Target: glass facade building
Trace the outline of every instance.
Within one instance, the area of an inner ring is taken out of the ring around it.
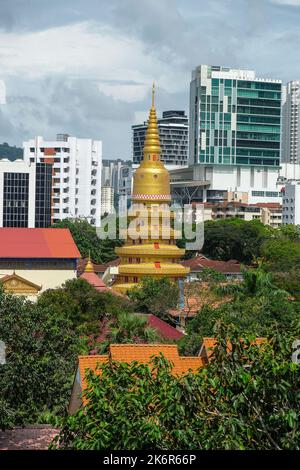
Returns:
[[[25,173],[4,173],[3,196],[3,227],[28,227],[28,218],[29,196],[29,174]]]
[[[4,161],[0,159],[0,192],[2,204],[0,202],[0,227],[41,228],[45,228],[51,226],[51,209],[52,187],[52,164],[44,163],[32,163],[28,165],[21,160],[17,160],[13,162]]]
[[[43,228],[51,226],[51,212],[52,190],[52,164],[36,163],[36,182],[35,205],[35,228]]]
[[[190,89],[190,119],[189,164],[237,165],[246,166],[279,167],[280,161],[281,96],[282,85],[280,80],[264,79],[257,79],[253,71],[229,69],[225,67],[201,65],[193,71]]]

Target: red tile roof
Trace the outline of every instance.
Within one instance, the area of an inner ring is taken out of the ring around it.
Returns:
[[[156,316],[152,314],[148,315],[148,325],[152,328],[156,329],[162,338],[168,340],[178,340],[184,336],[183,333],[182,333],[175,328],[159,318]]]
[[[235,260],[226,261],[212,260],[206,258],[202,256],[198,256],[182,262],[185,267],[189,267],[191,271],[196,272],[205,268],[213,269],[219,272],[224,273],[241,273],[241,267],[239,262]]]
[[[85,273],[81,274],[80,278],[85,280],[97,290],[102,292],[108,290],[107,286],[105,284],[99,277],[95,272],[83,272]]]
[[[73,239],[69,229],[51,228],[0,228],[0,258],[4,259],[29,258],[64,259],[62,258],[72,259],[76,259],[81,257],[80,253]]]

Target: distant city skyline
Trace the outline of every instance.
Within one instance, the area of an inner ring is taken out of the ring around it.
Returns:
[[[150,100],[152,80],[157,83],[157,112],[173,108],[188,111],[189,87],[192,69],[201,64],[211,64],[255,70],[258,76],[288,81],[300,79],[300,62],[297,58],[300,44],[299,22],[300,18],[300,0],[191,0],[92,0],[88,2],[81,0],[55,0],[51,2],[2,0],[0,7],[0,79],[5,82],[7,104],[0,104],[0,141],[19,146],[33,135],[43,135],[50,140],[59,132],[103,141],[103,158],[131,158],[131,125],[145,121]]]

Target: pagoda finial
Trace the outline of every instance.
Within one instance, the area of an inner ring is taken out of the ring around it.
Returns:
[[[94,269],[90,254],[90,249],[89,251],[88,259],[87,261],[84,272],[87,273],[93,273],[94,271]]]
[[[144,157],[147,161],[150,157],[151,161],[154,154],[156,161],[159,160],[159,155],[161,152],[160,142],[159,135],[157,119],[156,115],[155,102],[155,83],[153,83],[152,90],[152,106],[150,110],[145,139],[144,146]]]
[[[156,107],[155,106],[155,82],[153,82],[152,89],[152,108]]]

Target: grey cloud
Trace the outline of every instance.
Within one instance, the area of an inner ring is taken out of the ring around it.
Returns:
[[[105,157],[130,157],[131,147],[131,126],[134,121],[134,112],[148,110],[150,101],[150,89],[148,95],[143,101],[136,103],[126,103],[103,94],[97,87],[97,82],[85,80],[72,80],[50,77],[32,82],[21,80],[15,77],[8,84],[7,104],[2,107],[0,117],[0,141],[8,141],[13,144],[21,145],[23,140],[31,138],[36,135],[42,135],[48,139],[54,138],[57,132],[65,132],[81,137],[87,137],[103,140],[103,152]],[[186,109],[187,99],[187,92],[172,96],[166,91],[158,88],[159,110],[174,108],[175,103],[180,103],[180,108]],[[17,91],[22,89],[22,93]]]
[[[0,0],[0,29],[7,31],[34,31],[88,20],[90,30],[101,32],[104,25],[114,34],[137,39],[142,43],[145,55],[155,56],[158,70],[153,69],[153,78],[164,75],[163,67],[173,70],[174,82],[181,77],[180,93],[171,94],[168,89],[162,89],[158,82],[157,101],[159,110],[178,108],[187,110],[190,72],[197,65],[203,63],[255,69],[258,76],[281,78],[285,81],[300,78],[299,46],[300,42],[299,30],[300,9],[285,5],[283,1],[265,0],[62,0],[42,1],[38,0]],[[127,103],[105,95],[98,90],[97,83],[113,85],[136,85],[141,83],[124,77],[111,76],[106,80],[96,80],[91,69],[87,73],[86,80],[70,77],[68,70],[53,73],[51,77],[30,82],[21,76],[7,78],[7,105],[0,108],[0,140],[9,140],[17,144],[39,133],[49,139],[59,132],[68,132],[74,135],[103,139],[105,157],[128,157],[130,152],[131,126],[136,111],[147,111],[150,100],[150,90],[146,99],[135,103]]]

